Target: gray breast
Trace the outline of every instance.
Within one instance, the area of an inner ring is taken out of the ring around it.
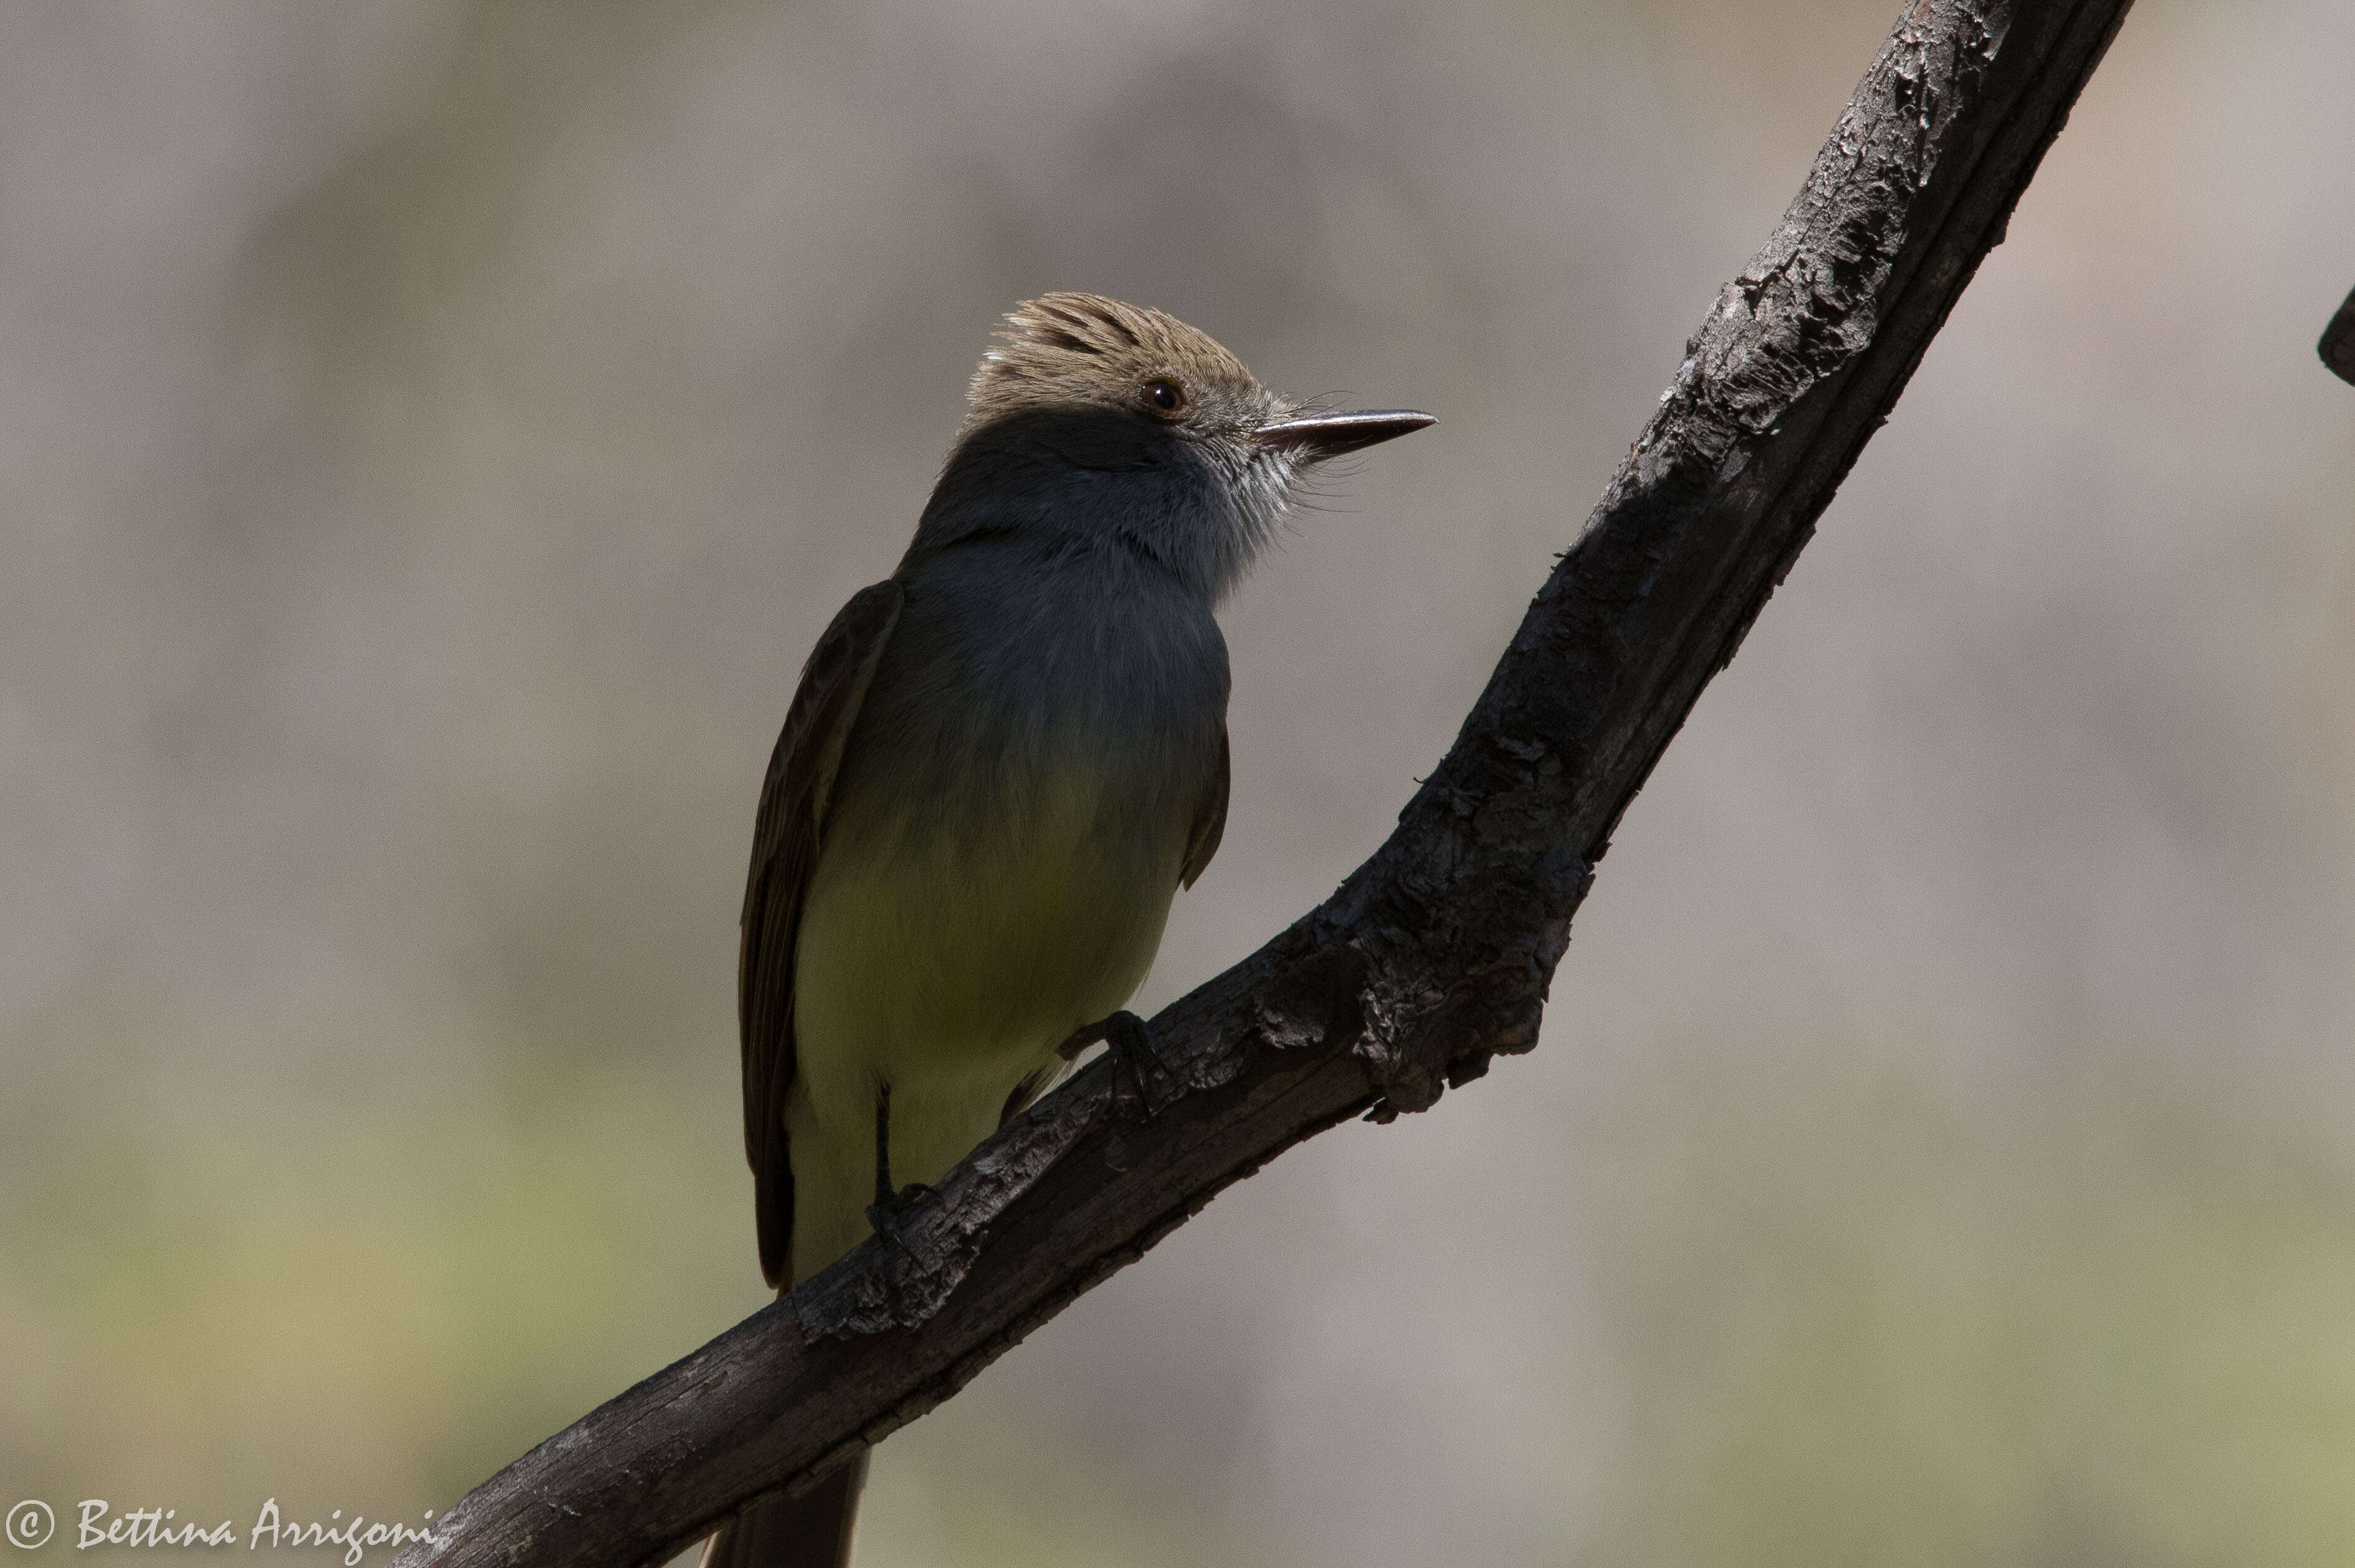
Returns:
[[[1136,568],[1023,558],[976,544],[945,553],[910,580],[908,598],[846,750],[801,930],[795,991],[801,1056],[813,1090],[826,1075],[876,1073],[911,1091],[952,1070],[1006,1077],[984,1109],[993,1115],[1008,1087],[1040,1066],[1072,1029],[1121,1006],[1150,968],[1195,822],[1217,780],[1227,682],[1224,649],[1207,610],[1157,587]]]
[[[905,579],[909,598],[846,753],[844,785],[868,798],[894,797],[901,806],[955,818],[981,809],[1002,791],[1022,792],[1040,776],[1080,769],[1102,778],[1108,809],[1178,822],[1181,835],[1216,763],[1230,683],[1225,645],[1207,604],[1114,540],[1079,540],[973,539],[915,565]]]

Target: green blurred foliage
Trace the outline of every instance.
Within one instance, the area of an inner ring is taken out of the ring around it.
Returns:
[[[1631,1525],[1613,1561],[1689,1563],[2327,1563],[2355,1551],[2355,1196],[2341,1155],[2323,1135],[2215,1077],[2112,1068],[1988,1097],[1940,1083],[1917,1055],[1862,1044],[1808,1048],[1737,1071],[1690,1050],[1604,1144],[1611,1308],[1634,1355],[1629,1399],[1640,1409]]]

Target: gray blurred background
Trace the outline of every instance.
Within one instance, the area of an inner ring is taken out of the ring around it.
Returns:
[[[1378,844],[1673,371],[1685,336],[1771,228],[1890,21],[1894,0],[1473,0],[1420,8],[1306,1],[63,4],[0,6],[0,1491],[249,1521],[260,1503],[410,1520],[762,1303],[737,1115],[733,932],[757,783],[804,654],[836,605],[896,561],[997,312],[1051,287],[1162,305],[1219,336],[1278,388],[1436,411],[1438,431],[1369,455],[1233,603],[1235,797],[1224,855],[1179,906],[1145,1002],[1157,1006],[1257,945]],[[1628,815],[1556,980],[1544,1044],[1424,1115],[1322,1137],[1244,1185],[879,1453],[860,1564],[2311,1564],[2355,1562],[2355,403],[2311,347],[2355,273],[2355,10],[2339,0],[2143,0],[1995,252],[1792,576]]]

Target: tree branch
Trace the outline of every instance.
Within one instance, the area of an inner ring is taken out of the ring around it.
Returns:
[[[2318,345],[2318,351],[2325,365],[2342,379],[2355,385],[2355,291],[2351,291],[2327,326]]]
[[[1099,1061],[978,1147],[908,1218],[905,1251],[868,1242],[815,1279],[557,1435],[472,1493],[398,1563],[554,1565],[646,1562],[682,1548],[758,1493],[810,1477],[941,1403],[1025,1335],[1288,1147],[1347,1118],[1420,1110],[1486,1072],[1492,1054],[1529,1051],[1571,921],[1622,814],[1712,675],[1725,665],[1990,247],[2127,9],[2130,0],[1913,0],[1859,85],[1781,225],[1694,335],[1675,380],[1576,541],[1546,582],[1445,759],[1402,812],[1398,830],[1331,898],[1251,957],[1166,1009],[1153,1026],[1177,1066],[1147,1108]]]

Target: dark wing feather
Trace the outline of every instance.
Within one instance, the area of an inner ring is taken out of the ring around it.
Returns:
[[[1222,720],[1216,773],[1191,827],[1187,853],[1181,870],[1181,886],[1190,889],[1215,855],[1220,844],[1227,816],[1231,785],[1231,758],[1228,734]]]
[[[789,1280],[794,1189],[783,1115],[795,1074],[793,976],[798,924],[818,854],[828,798],[850,731],[904,600],[900,584],[889,580],[856,593],[830,624],[809,657],[772,759],[759,805],[741,925],[740,1019],[746,1151],[754,1176],[760,1255],[764,1277],[780,1288]]]

